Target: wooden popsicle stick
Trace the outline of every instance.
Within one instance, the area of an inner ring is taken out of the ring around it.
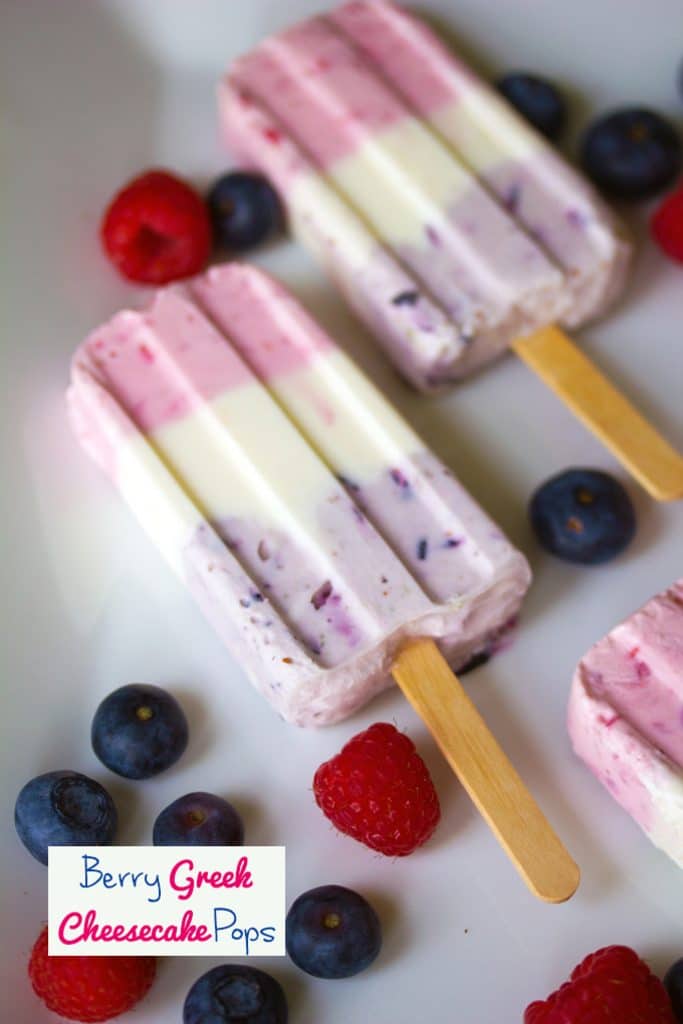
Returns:
[[[606,446],[651,496],[662,502],[683,498],[683,456],[672,447],[559,328],[550,326],[512,342],[513,349],[564,402],[575,414]]]
[[[500,747],[433,640],[415,640],[401,651],[392,669],[394,678],[413,707],[427,725],[448,762],[531,891],[542,900],[555,903],[567,901],[577,889],[580,877],[579,870]]]

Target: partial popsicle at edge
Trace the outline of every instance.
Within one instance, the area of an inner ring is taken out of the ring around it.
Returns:
[[[481,368],[516,341],[556,322],[572,328],[605,311],[624,287],[631,247],[611,211],[582,178],[492,90],[444,46],[424,23],[386,0],[356,0],[272,36],[234,63],[218,88],[221,117],[228,142],[242,160],[269,175],[283,197],[294,233],[312,250],[403,374],[418,388],[435,391]],[[630,418],[624,428],[599,413],[618,392],[585,360],[585,373],[557,392],[655,497],[668,499],[683,493],[683,460],[620,395],[619,413]],[[553,386],[553,367],[568,355],[563,351],[536,350],[533,366]],[[647,425],[646,443],[636,441],[633,427]]]
[[[574,750],[615,799],[629,813],[656,845],[683,868],[683,577],[655,596],[596,643],[579,662],[572,682],[568,712],[568,728]]]
[[[434,682],[423,676],[420,703],[430,706],[427,690],[434,685],[433,711],[425,719],[533,890],[547,899],[567,898],[567,856],[558,841],[547,853],[563,882],[553,888],[537,863],[516,857],[508,807],[489,796],[491,774],[499,790],[509,772],[514,799],[535,807],[470,705],[443,658],[460,667],[479,651],[493,652],[511,625],[531,578],[524,558],[364,376],[281,286],[253,267],[228,264],[189,282],[160,290],[144,312],[123,311],[91,334],[75,353],[68,402],[76,436],[109,476],[255,685],[284,718],[302,725],[320,725],[344,718],[388,684],[392,670],[407,693],[418,694],[408,678],[413,641],[429,641]],[[462,734],[480,736],[478,747],[470,749],[448,741],[440,724],[456,715]]]

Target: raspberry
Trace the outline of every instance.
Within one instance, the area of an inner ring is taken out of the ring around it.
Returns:
[[[106,1021],[129,1010],[147,993],[155,977],[156,962],[154,957],[113,956],[48,956],[48,932],[45,926],[34,946],[29,960],[28,973],[35,992],[50,1010],[69,1020],[87,1023]]]
[[[525,1011],[523,1024],[631,1024],[676,1024],[670,1002],[662,984],[632,949],[622,946],[609,946],[589,955],[574,969],[569,980],[546,1000],[532,1003]]]
[[[132,281],[151,284],[162,284],[192,275],[202,270],[208,259],[211,247],[211,226],[208,212],[200,196],[184,182],[163,170],[151,170],[131,181],[114,197],[105,214],[100,228],[101,238],[107,255],[123,276]]]
[[[654,213],[651,222],[651,229],[653,237],[665,254],[675,261],[683,262],[683,182],[678,189],[665,198]]]
[[[315,773],[313,788],[318,806],[340,831],[358,840],[376,851],[389,856],[406,856],[430,838],[440,819],[439,800],[426,766],[408,736],[401,733],[391,724],[377,723],[350,740],[335,757],[321,765]]]

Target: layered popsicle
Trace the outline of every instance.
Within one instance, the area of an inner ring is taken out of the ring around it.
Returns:
[[[454,55],[424,23],[388,0],[355,0],[268,38],[233,64],[219,86],[220,118],[229,144],[243,164],[258,168],[274,182],[285,203],[293,231],[316,256],[403,375],[421,390],[436,390],[466,376],[511,347],[658,501],[683,498],[683,458],[578,348],[559,326],[576,327],[606,310],[626,281],[631,248],[614,216],[591,187],[505,101]]]
[[[158,292],[145,312],[123,311],[92,333],[75,353],[68,404],[79,440],[107,473],[260,691],[288,721],[318,726],[344,718],[386,685],[397,653],[409,638],[434,637],[457,668],[479,651],[491,649],[515,616],[531,576],[526,562],[464,489],[334,343],[281,286],[255,268],[234,264],[212,269],[203,276]]]
[[[652,599],[593,646],[579,664],[572,684],[568,716],[568,726],[574,750],[626,811],[636,820],[653,842],[683,867],[683,578]]]
[[[419,388],[432,390],[468,374],[501,353],[514,339],[553,322],[574,328],[605,310],[624,284],[631,249],[610,210],[579,175],[485,83],[454,55],[423,22],[386,0],[355,0],[321,16],[313,17],[269,38],[235,62],[219,86],[220,117],[230,145],[246,164],[258,167],[275,183],[285,201],[294,232],[323,262],[356,312],[365,320],[403,373]]]

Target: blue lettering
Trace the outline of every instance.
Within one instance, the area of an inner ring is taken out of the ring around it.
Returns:
[[[154,898],[150,896],[148,898],[148,902],[153,903],[159,902],[161,898],[161,883],[159,874],[150,877],[145,873],[144,878],[145,884],[150,888],[155,890],[156,894]]]
[[[79,887],[87,889],[96,885],[102,880],[102,872],[98,869],[99,861],[99,857],[88,855],[82,855],[82,859],[84,866],[84,870],[83,881],[79,883]],[[91,874],[97,875],[91,882],[90,878]]]
[[[161,900],[161,884],[159,874],[149,875],[144,872],[120,872],[116,875],[99,869],[100,860],[96,855],[82,855],[83,869],[83,880],[78,884],[82,888],[90,888],[100,884],[107,889],[125,888],[127,883],[136,889],[142,880],[145,886],[153,892],[147,898],[147,902],[156,903]]]
[[[253,942],[259,940],[259,931],[256,927],[249,926],[244,930],[245,948],[245,955],[249,955],[249,948],[250,940]]]
[[[219,907],[215,907],[213,911],[213,923],[214,941],[219,941],[219,936],[221,932],[229,930],[234,926],[237,920],[237,916],[231,908]],[[220,923],[222,920],[222,915],[230,915],[230,919],[225,923]]]

